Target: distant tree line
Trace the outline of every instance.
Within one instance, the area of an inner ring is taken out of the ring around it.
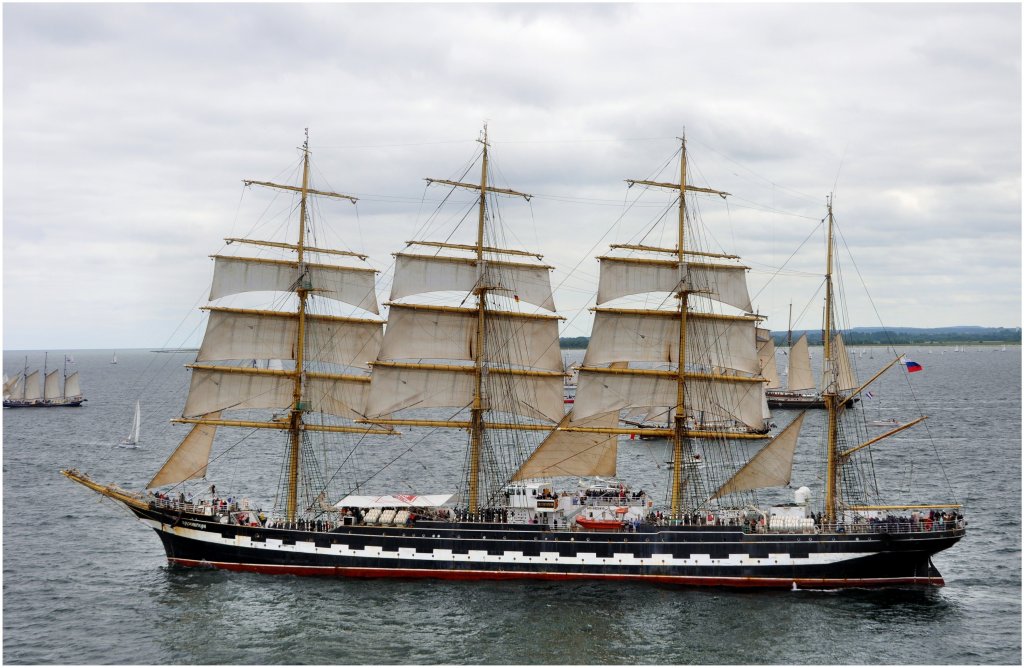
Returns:
[[[964,327],[962,328],[900,328],[888,330],[872,329],[856,329],[842,331],[844,342],[848,345],[905,345],[909,344],[924,345],[930,344],[939,345],[1001,343],[1022,343],[1021,328],[998,328]],[[822,331],[806,331],[809,345],[822,345]],[[787,333],[772,332],[772,336],[777,347],[786,344]],[[803,332],[793,332],[793,339],[796,340]]]
[[[888,330],[857,328],[843,331],[843,337],[846,345],[887,345],[928,344],[943,345],[963,344],[1022,343],[1022,329],[1017,328],[955,327],[953,328],[900,328]],[[585,349],[589,341],[589,337],[566,337],[560,339],[561,349]],[[793,341],[806,332],[810,345],[822,345],[822,331],[793,331]],[[787,332],[773,332],[772,336],[777,347],[786,345]]]

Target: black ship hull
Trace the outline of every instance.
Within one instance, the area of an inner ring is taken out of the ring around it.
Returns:
[[[36,408],[59,407],[80,407],[87,399],[73,399],[71,400],[35,400],[31,401],[13,400],[3,400],[3,407],[8,408]]]
[[[803,394],[798,392],[778,391],[768,390],[766,394],[767,403],[769,408],[802,410],[807,409],[825,409],[825,403],[821,394]]]
[[[159,534],[170,564],[273,574],[321,576],[465,579],[629,580],[703,586],[782,588],[828,588],[920,585],[943,586],[943,579],[930,560],[932,555],[953,545],[965,534],[962,527],[906,532],[756,533],[737,526],[666,526],[641,525],[631,532],[552,530],[540,526],[496,523],[423,521],[404,527],[345,525],[328,529],[322,525],[305,528],[251,526],[219,523],[212,518],[156,508],[132,507],[133,512]]]
[[[796,392],[778,391],[768,390],[766,393],[767,404],[770,409],[787,409],[794,410],[817,409],[822,409],[826,408],[824,398],[819,394],[804,394]],[[849,401],[853,403],[860,401],[859,397],[855,397]]]

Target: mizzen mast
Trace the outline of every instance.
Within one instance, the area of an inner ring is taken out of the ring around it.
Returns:
[[[827,412],[827,450],[826,457],[825,506],[826,522],[835,522],[838,512],[838,485],[839,465],[838,438],[838,412],[841,406],[837,375],[826,372],[822,390]],[[825,309],[823,327],[823,369],[827,369],[831,365],[834,370],[835,365],[832,359],[832,344],[831,337],[833,308],[833,284],[832,280],[833,260],[833,245],[834,223],[831,196],[827,202],[828,219],[826,272],[825,279]]]

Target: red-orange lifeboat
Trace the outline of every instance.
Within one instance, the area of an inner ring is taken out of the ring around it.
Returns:
[[[583,528],[593,530],[609,530],[614,531],[622,529],[624,524],[623,520],[613,519],[597,519],[578,516],[575,521]]]

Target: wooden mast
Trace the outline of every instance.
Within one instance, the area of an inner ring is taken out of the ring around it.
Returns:
[[[788,325],[787,334],[787,346],[791,352],[792,344],[792,302],[790,302],[789,307]]]
[[[488,155],[487,128],[486,123],[483,128],[481,177],[479,187],[479,197],[477,239],[475,252],[477,261],[478,278],[475,293],[477,300],[477,325],[474,362],[474,392],[471,412],[469,490],[469,511],[476,513],[479,503],[479,471],[484,428],[483,414],[486,407],[483,380],[484,366],[486,362],[485,352],[486,296],[488,288],[485,281],[486,274],[483,261],[488,167]]]
[[[832,307],[833,293],[832,272],[833,258],[833,217],[831,197],[827,201],[828,219],[826,280],[826,296],[823,337],[823,369],[829,369],[829,379],[822,391],[828,418],[826,467],[826,490],[825,507],[826,523],[836,522],[838,499],[838,422],[839,398],[835,379],[834,362],[831,358]]]
[[[681,275],[680,289],[676,296],[679,301],[678,366],[676,374],[676,389],[675,424],[672,430],[673,456],[671,515],[676,520],[683,514],[682,492],[683,448],[686,438],[695,435],[687,430],[685,422],[686,413],[684,405],[685,397],[686,324],[687,317],[689,289]],[[676,248],[677,260],[682,270],[687,253],[685,246],[686,192],[693,191],[719,195],[723,198],[730,194],[708,188],[687,185],[686,139],[684,134],[681,140],[680,179],[679,183],[666,183],[642,180],[627,179],[627,183],[633,185],[637,184],[677,190],[679,194],[679,208],[677,230],[678,243]]]
[[[305,375],[305,333],[307,300],[311,287],[305,261],[305,239],[307,220],[307,203],[310,195],[315,195],[346,199],[354,203],[358,199],[348,195],[309,189],[310,153],[308,146],[308,127],[305,132],[305,140],[301,148],[303,155],[303,174],[301,187],[258,181],[243,181],[247,185],[257,185],[300,193],[298,242],[295,246],[281,245],[295,251],[297,255],[297,267],[298,283],[296,289],[298,301],[297,319],[298,323],[295,347],[295,370],[290,374],[293,379],[293,399],[286,427],[278,423],[217,420],[179,420],[185,422],[232,426],[264,428],[287,428],[290,435],[287,470],[288,486],[285,511],[288,521],[294,520],[298,510],[298,491],[300,468],[302,432],[306,429],[301,416],[307,407],[303,401],[303,382]],[[343,427],[318,429],[322,431],[367,431],[363,429]]]
[[[689,294],[687,280],[682,280],[677,295],[679,302],[679,316],[678,355],[677,359],[678,371],[676,380],[677,390],[673,439],[673,465],[671,515],[672,519],[679,519],[681,514],[682,500],[682,466],[686,411],[684,402],[685,396],[686,326]],[[684,265],[686,201],[686,143],[684,134],[681,140],[678,227],[677,233],[678,245],[678,261],[681,269]]]
[[[485,353],[486,341],[487,303],[486,296],[490,287],[486,283],[484,252],[491,249],[485,245],[486,197],[489,192],[523,197],[529,201],[530,195],[512,190],[488,187],[488,144],[487,125],[484,124],[481,142],[483,147],[480,184],[474,184],[427,178],[427,183],[435,183],[470,189],[479,191],[477,239],[475,246],[466,249],[475,251],[478,274],[477,285],[473,292],[477,299],[477,326],[475,336],[474,365],[474,392],[471,407],[471,418],[469,423],[470,443],[468,482],[468,508],[471,513],[477,512],[479,505],[479,477],[485,426],[484,414],[488,407],[483,380],[488,371]],[[382,424],[392,424],[392,421],[381,421]],[[456,426],[449,423],[443,426]]]
[[[299,212],[299,231],[296,251],[297,256],[299,283],[296,290],[298,301],[297,317],[298,321],[295,364],[295,375],[293,381],[293,402],[289,417],[289,425],[290,445],[288,459],[288,494],[286,502],[286,516],[289,521],[294,520],[296,514],[302,433],[301,432],[303,406],[302,401],[302,384],[304,368],[305,314],[308,295],[309,283],[305,265],[304,251],[309,172],[308,128],[303,146],[303,172]]]

